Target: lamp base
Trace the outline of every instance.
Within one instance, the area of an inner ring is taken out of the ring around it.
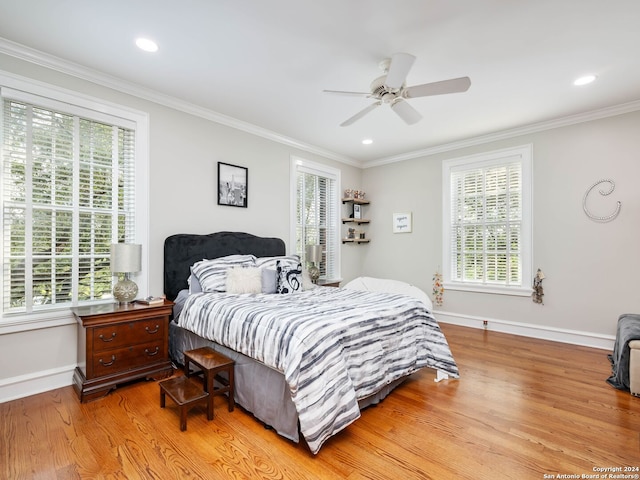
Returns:
[[[113,289],[113,295],[116,300],[120,303],[131,303],[136,297],[138,292],[138,288],[137,284],[128,278],[123,279],[118,281]]]
[[[316,284],[320,274],[319,268],[314,265],[312,265],[308,270],[312,283]]]

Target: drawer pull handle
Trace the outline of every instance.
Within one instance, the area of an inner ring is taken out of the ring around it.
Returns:
[[[102,333],[101,335],[100,333],[99,338],[104,342],[109,342],[113,341],[116,336],[116,332],[113,332],[111,336],[111,338],[105,338]]]
[[[105,338],[104,335],[101,334],[97,337],[104,342],[113,342],[113,339],[116,338],[116,332],[114,332],[111,334],[111,338]]]
[[[115,355],[112,355],[111,357],[111,361],[105,364],[101,358],[99,359],[99,363],[103,366],[108,367],[106,366],[111,366],[115,361],[116,358]]]
[[[150,330],[148,326],[144,329],[150,334],[154,334],[158,332],[159,330],[159,325],[156,325],[155,328],[155,330]]]
[[[154,356],[158,354],[159,352],[159,347],[156,347],[155,350],[156,351],[150,352],[149,349],[145,349],[145,354],[146,352],[147,356]]]

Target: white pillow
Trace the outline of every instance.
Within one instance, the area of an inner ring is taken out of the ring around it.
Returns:
[[[259,268],[253,267],[234,267],[227,270],[226,275],[226,292],[234,294],[255,293],[262,293],[262,272]]]
[[[302,289],[306,291],[306,290],[310,290],[315,288],[318,286],[317,285],[313,283],[308,270],[305,267],[302,272]]]
[[[234,266],[243,266],[250,267],[254,266],[255,258],[253,255],[232,255],[209,260],[203,260],[192,265],[192,272],[197,278],[204,292],[224,292],[226,289],[226,273],[228,269]]]

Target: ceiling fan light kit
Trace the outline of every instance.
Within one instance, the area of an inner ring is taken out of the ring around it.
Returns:
[[[422,115],[414,108],[407,102],[401,99],[398,99],[391,104],[391,109],[403,120],[409,125],[412,125],[418,122],[422,119]]]
[[[375,102],[340,124],[343,127],[351,125],[382,104],[388,104],[395,113],[408,125],[412,125],[422,120],[422,115],[404,99],[463,92],[468,90],[471,84],[469,77],[463,77],[418,85],[407,87],[405,83],[407,76],[417,57],[406,53],[396,53],[389,59],[382,60],[379,65],[385,74],[373,80],[370,86],[370,93],[360,92],[324,90],[325,93],[353,96],[362,96],[375,99]]]

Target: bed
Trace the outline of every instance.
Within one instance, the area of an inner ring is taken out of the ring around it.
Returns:
[[[279,289],[282,278],[296,272],[294,267],[282,266],[292,258],[286,254],[282,239],[261,237],[241,232],[219,232],[207,235],[179,234],[166,238],[164,248],[164,279],[165,295],[176,304],[170,328],[170,355],[177,364],[184,365],[183,351],[208,345],[235,361],[235,402],[284,437],[299,443],[301,434],[312,453],[317,454],[324,442],[359,418],[361,409],[379,402],[416,370],[427,367],[438,370],[438,377],[458,378],[459,373],[444,336],[424,303],[404,295],[310,286],[286,294],[257,292],[241,293],[220,292],[221,286],[210,282],[204,287],[193,288],[194,272],[205,282],[201,264],[223,264],[233,258],[230,268],[238,267],[245,273],[261,271],[263,286],[275,262]],[[238,266],[232,262],[245,262]]]

